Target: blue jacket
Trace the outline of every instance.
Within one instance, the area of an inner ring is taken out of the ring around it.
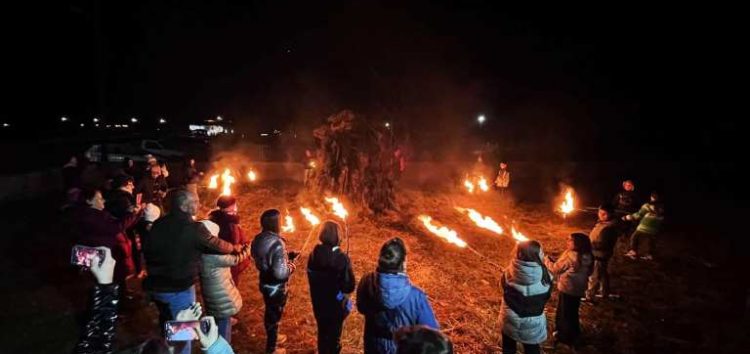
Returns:
[[[396,347],[392,337],[398,329],[405,326],[420,325],[425,325],[435,329],[440,329],[425,292],[411,284],[407,275],[402,273],[396,274],[379,273],[375,272],[367,275],[363,278],[357,290],[357,310],[365,316],[364,347],[365,354],[396,354]]]
[[[208,348],[203,351],[207,354],[235,354],[232,348],[229,344],[223,337],[219,336],[217,340]]]

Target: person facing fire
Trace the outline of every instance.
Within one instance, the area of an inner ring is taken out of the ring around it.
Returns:
[[[340,339],[344,321],[351,310],[351,303],[348,296],[355,290],[355,276],[348,255],[340,249],[340,226],[332,221],[326,221],[322,226],[319,236],[320,243],[313,250],[308,260],[307,271],[313,309],[317,324],[318,334],[318,350],[319,354],[337,353],[341,351]]]
[[[625,180],[622,184],[622,190],[615,196],[613,200],[613,204],[617,212],[621,214],[628,214],[636,212],[638,207],[637,195],[636,195],[634,182],[631,180]]]
[[[507,190],[509,186],[510,180],[510,173],[507,168],[507,163],[501,162],[499,166],[499,170],[497,176],[495,180],[495,186],[500,192],[504,194]]]
[[[439,325],[424,291],[412,285],[406,272],[406,260],[407,250],[401,238],[395,237],[385,242],[381,248],[376,271],[365,275],[357,288],[357,310],[365,316],[364,349],[364,354],[395,354],[397,351],[394,334],[400,327],[416,325],[425,325],[435,329],[439,329]]]
[[[586,300],[591,301],[596,296],[607,299],[610,295],[608,265],[611,257],[612,257],[619,233],[614,207],[609,204],[604,204],[598,208],[598,221],[590,233],[590,237],[592,245],[592,251],[594,258],[593,272],[589,279],[588,288],[586,295]]]
[[[631,237],[630,250],[625,255],[632,259],[636,259],[640,254],[639,246],[643,243],[645,247],[640,259],[649,260],[653,260],[652,254],[654,247],[655,237],[659,232],[664,219],[664,206],[662,201],[658,192],[651,192],[650,201],[642,206],[639,211],[623,217],[624,221],[639,221],[636,230]]]
[[[588,279],[592,272],[593,258],[591,243],[589,237],[582,233],[573,233],[568,237],[567,248],[558,259],[554,261],[550,256],[545,256],[545,265],[553,275],[558,278],[558,302],[555,321],[556,329],[554,333],[555,343],[559,342],[574,347],[578,345],[581,333],[579,313],[581,299],[585,294],[587,287]]]
[[[277,344],[281,344],[286,341],[286,336],[278,334],[279,322],[282,317],[287,298],[287,283],[296,266],[293,262],[299,253],[286,251],[285,241],[279,234],[281,227],[279,210],[270,209],[263,212],[260,219],[262,232],[255,236],[251,245],[251,254],[259,274],[259,288],[265,304],[264,325],[267,337],[266,346],[266,353],[285,353],[285,349],[277,349]]]
[[[540,354],[540,346],[547,338],[547,323],[544,308],[551,296],[552,288],[552,281],[551,276],[543,261],[544,257],[541,245],[536,241],[530,240],[517,243],[511,254],[512,258],[509,265],[505,269],[501,277],[501,286],[503,290],[503,298],[500,315],[503,353],[512,354],[516,353],[518,343],[523,344],[525,354]]]
[[[237,245],[246,244],[250,242],[239,225],[240,219],[238,212],[237,202],[235,197],[222,195],[217,200],[217,209],[213,211],[209,214],[209,220],[217,224],[220,229],[218,237],[227,242]],[[249,258],[231,268],[232,278],[236,286],[239,286],[240,275],[250,264]]]

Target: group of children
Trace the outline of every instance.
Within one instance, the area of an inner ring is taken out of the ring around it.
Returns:
[[[540,344],[547,340],[547,327],[544,309],[546,302],[550,299],[553,281],[557,283],[558,301],[555,318],[554,342],[574,346],[580,344],[581,333],[579,315],[581,301],[593,302],[596,298],[609,299],[617,296],[610,293],[608,266],[619,236],[627,233],[633,228],[629,222],[637,222],[630,243],[630,250],[624,255],[631,259],[652,260],[654,238],[660,230],[664,217],[664,207],[658,192],[651,193],[650,200],[637,209],[633,182],[629,180],[623,183],[623,190],[615,197],[614,204],[604,204],[598,208],[598,221],[589,234],[578,232],[568,236],[566,249],[557,259],[544,255],[541,244],[534,240],[518,243],[512,252],[512,259],[502,274],[503,302],[501,311],[503,354],[511,354],[516,352],[517,343],[522,343],[525,354],[541,353]],[[645,247],[643,253],[639,249],[642,243]]]

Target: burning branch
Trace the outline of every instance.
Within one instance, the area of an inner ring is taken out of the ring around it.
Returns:
[[[214,174],[216,175],[211,176],[208,188],[211,189],[217,189],[218,187],[218,179],[220,175],[218,174]]]
[[[285,217],[285,223],[282,227],[282,231],[285,232],[294,232],[295,230],[293,219],[289,214],[287,210],[287,214]]]
[[[468,247],[467,246],[466,242],[459,238],[457,232],[446,227],[445,226],[439,227],[433,224],[432,223],[432,217],[425,215],[420,215],[418,218],[430,232],[444,239],[448,242],[456,245],[462,248]]]
[[[497,234],[503,234],[503,230],[501,226],[491,218],[488,216],[484,216],[475,210],[473,209],[456,207],[457,210],[462,213],[466,213],[469,217],[478,227],[486,229],[491,231]]]
[[[300,210],[301,212],[309,223],[314,227],[319,224],[320,224],[320,219],[311,212],[311,210],[307,208],[301,207]]]
[[[251,170],[250,170],[247,175],[250,182],[255,182],[257,179],[257,175],[255,171]]]
[[[343,204],[338,200],[339,199],[334,197],[328,198],[328,197],[324,199],[327,203],[331,204],[333,214],[334,214],[340,218],[345,221],[348,215],[348,211],[344,208]]]
[[[511,228],[511,232],[513,236],[513,238],[518,242],[522,242],[530,240],[522,233],[516,230],[515,226],[512,226]]]
[[[575,209],[574,202],[573,194],[573,190],[572,188],[568,188],[564,200],[560,206],[559,209],[563,216],[563,218],[565,218]]]
[[[227,167],[221,177],[223,185],[222,195],[229,196],[232,194],[231,191],[231,183],[235,183],[236,179],[231,175],[231,171]]]

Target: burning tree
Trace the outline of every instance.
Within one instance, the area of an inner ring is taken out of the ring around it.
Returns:
[[[393,136],[389,130],[376,128],[368,124],[365,120],[347,109],[329,117],[327,123],[315,129],[313,133],[318,146],[314,174],[311,182],[308,186],[314,193],[325,194],[346,195],[351,201],[367,208],[376,213],[380,213],[390,210],[396,210],[394,186],[397,174],[398,162],[395,155],[396,147]]]

